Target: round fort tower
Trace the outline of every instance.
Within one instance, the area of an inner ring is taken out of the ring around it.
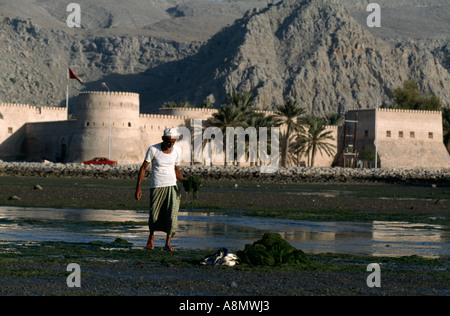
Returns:
[[[78,99],[76,130],[72,140],[69,157],[69,161],[79,162],[91,159],[95,157],[105,157],[117,161],[121,164],[133,163],[142,158],[142,150],[141,133],[139,123],[139,94],[126,92],[110,92],[90,91],[88,92],[80,92]]]

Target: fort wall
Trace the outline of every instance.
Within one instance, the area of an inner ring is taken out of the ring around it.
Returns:
[[[26,157],[25,138],[25,124],[29,122],[63,121],[67,119],[67,115],[66,108],[56,107],[41,107],[25,104],[0,103],[0,159],[8,160],[17,157],[24,159]]]
[[[79,162],[91,159],[98,156],[107,157],[125,164],[130,163],[136,163],[141,156],[141,147],[142,137],[140,128],[139,113],[139,94],[123,92],[105,92],[89,91],[80,93],[78,99],[78,114],[76,127],[69,150],[68,161]]]
[[[76,120],[71,120],[69,121],[41,122],[31,123],[25,124],[25,147],[27,155],[27,159],[39,161],[43,159],[51,161],[60,162],[65,162],[69,152],[69,146],[72,142],[73,132],[76,128]]]
[[[377,136],[379,140],[396,140],[400,141],[411,140],[422,140],[430,142],[443,142],[442,117],[442,111],[422,111],[410,110],[388,109],[379,109],[376,111],[377,115]]]
[[[134,164],[141,163],[149,146],[160,142],[165,128],[172,127],[186,127],[192,131],[194,119],[206,120],[216,113],[217,109],[179,108],[161,108],[159,114],[140,114],[139,94],[124,92],[108,92],[89,91],[81,92],[78,98],[78,118],[68,122],[66,109],[57,107],[38,107],[29,105],[0,103],[0,160],[33,160],[46,159],[54,161],[79,162],[99,156],[108,157],[122,164]],[[347,124],[343,127],[327,126],[326,131],[330,131],[335,140],[329,142],[335,146],[335,155],[330,156],[317,152],[315,159],[315,167],[327,167],[333,165],[335,158],[343,153],[345,145],[354,144],[356,155],[351,156],[358,160],[358,154],[366,149],[374,149],[376,144],[381,161],[378,166],[384,168],[450,168],[450,157],[443,143],[442,116],[441,111],[422,111],[382,109],[350,110],[346,115]],[[294,161],[294,165],[301,162],[306,166],[311,158],[303,156]],[[191,146],[190,140],[186,140],[179,145]],[[280,155],[282,152],[282,139],[280,139]],[[270,115],[272,111],[260,111]],[[189,159],[183,164],[191,164]],[[285,131],[283,126],[279,132]]]
[[[211,117],[215,113],[217,113],[218,109],[198,108],[159,108],[159,113],[163,115],[182,116],[199,119],[206,120]]]
[[[357,121],[357,123],[351,122],[346,123],[347,128],[345,132],[347,144],[353,141],[352,135],[356,137],[356,151],[360,152],[367,149],[374,149],[377,145],[377,151],[380,157],[381,164],[379,166],[386,168],[408,168],[412,167],[433,168],[450,168],[450,157],[443,143],[442,115],[441,111],[426,111],[395,109],[368,109],[366,110],[359,110],[349,111],[346,116],[346,120],[353,121]]]

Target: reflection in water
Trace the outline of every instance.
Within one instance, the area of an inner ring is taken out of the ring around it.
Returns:
[[[264,232],[278,232],[293,246],[308,253],[337,253],[360,254],[380,256],[395,256],[416,255],[432,257],[450,255],[450,233],[438,225],[415,224],[403,222],[387,222],[377,221],[370,223],[342,222],[319,222],[275,219],[269,218],[227,216],[219,213],[179,212],[179,230],[172,243],[175,247],[187,249],[216,249],[220,247],[227,247],[233,249],[242,249],[247,244],[259,240]],[[147,212],[128,210],[52,209],[0,207],[0,240],[55,241],[78,242],[90,242],[96,240],[111,242],[117,237],[123,238],[140,248],[146,244],[149,230],[145,224],[149,218]],[[165,233],[156,233],[156,247],[164,245]],[[106,225],[101,223],[94,225],[95,221],[102,222],[116,222],[120,224]],[[35,220],[31,224],[23,220]]]
[[[427,256],[438,256],[431,251],[428,251],[428,248],[433,249],[438,245],[442,245],[443,249],[440,255],[450,255],[449,247],[450,239],[450,233],[443,231],[444,226],[440,225],[435,225],[415,223],[409,223],[394,221],[389,222],[377,221],[372,222],[372,229],[373,233],[371,247],[372,254],[376,256],[381,256],[387,250],[383,249],[389,247],[391,252],[396,253],[398,256],[422,253],[427,253]]]

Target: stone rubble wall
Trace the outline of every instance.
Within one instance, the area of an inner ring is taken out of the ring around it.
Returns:
[[[450,169],[361,169],[339,168],[316,168],[298,167],[280,168],[276,173],[261,173],[259,167],[215,166],[211,167],[197,166],[181,166],[180,170],[185,176],[193,175],[204,181],[251,181],[281,183],[298,183],[305,182],[316,183],[378,183],[433,184],[450,185]],[[0,176],[41,177],[45,178],[54,177],[92,178],[99,179],[137,179],[140,165],[115,165],[111,166],[103,165],[96,166],[73,163],[69,164],[55,163],[0,162]],[[150,176],[149,168],[146,176]]]

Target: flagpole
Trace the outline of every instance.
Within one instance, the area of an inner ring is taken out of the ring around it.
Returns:
[[[67,68],[67,72],[66,85],[66,115],[67,121],[69,118],[69,113],[68,109],[69,105],[69,68]]]

